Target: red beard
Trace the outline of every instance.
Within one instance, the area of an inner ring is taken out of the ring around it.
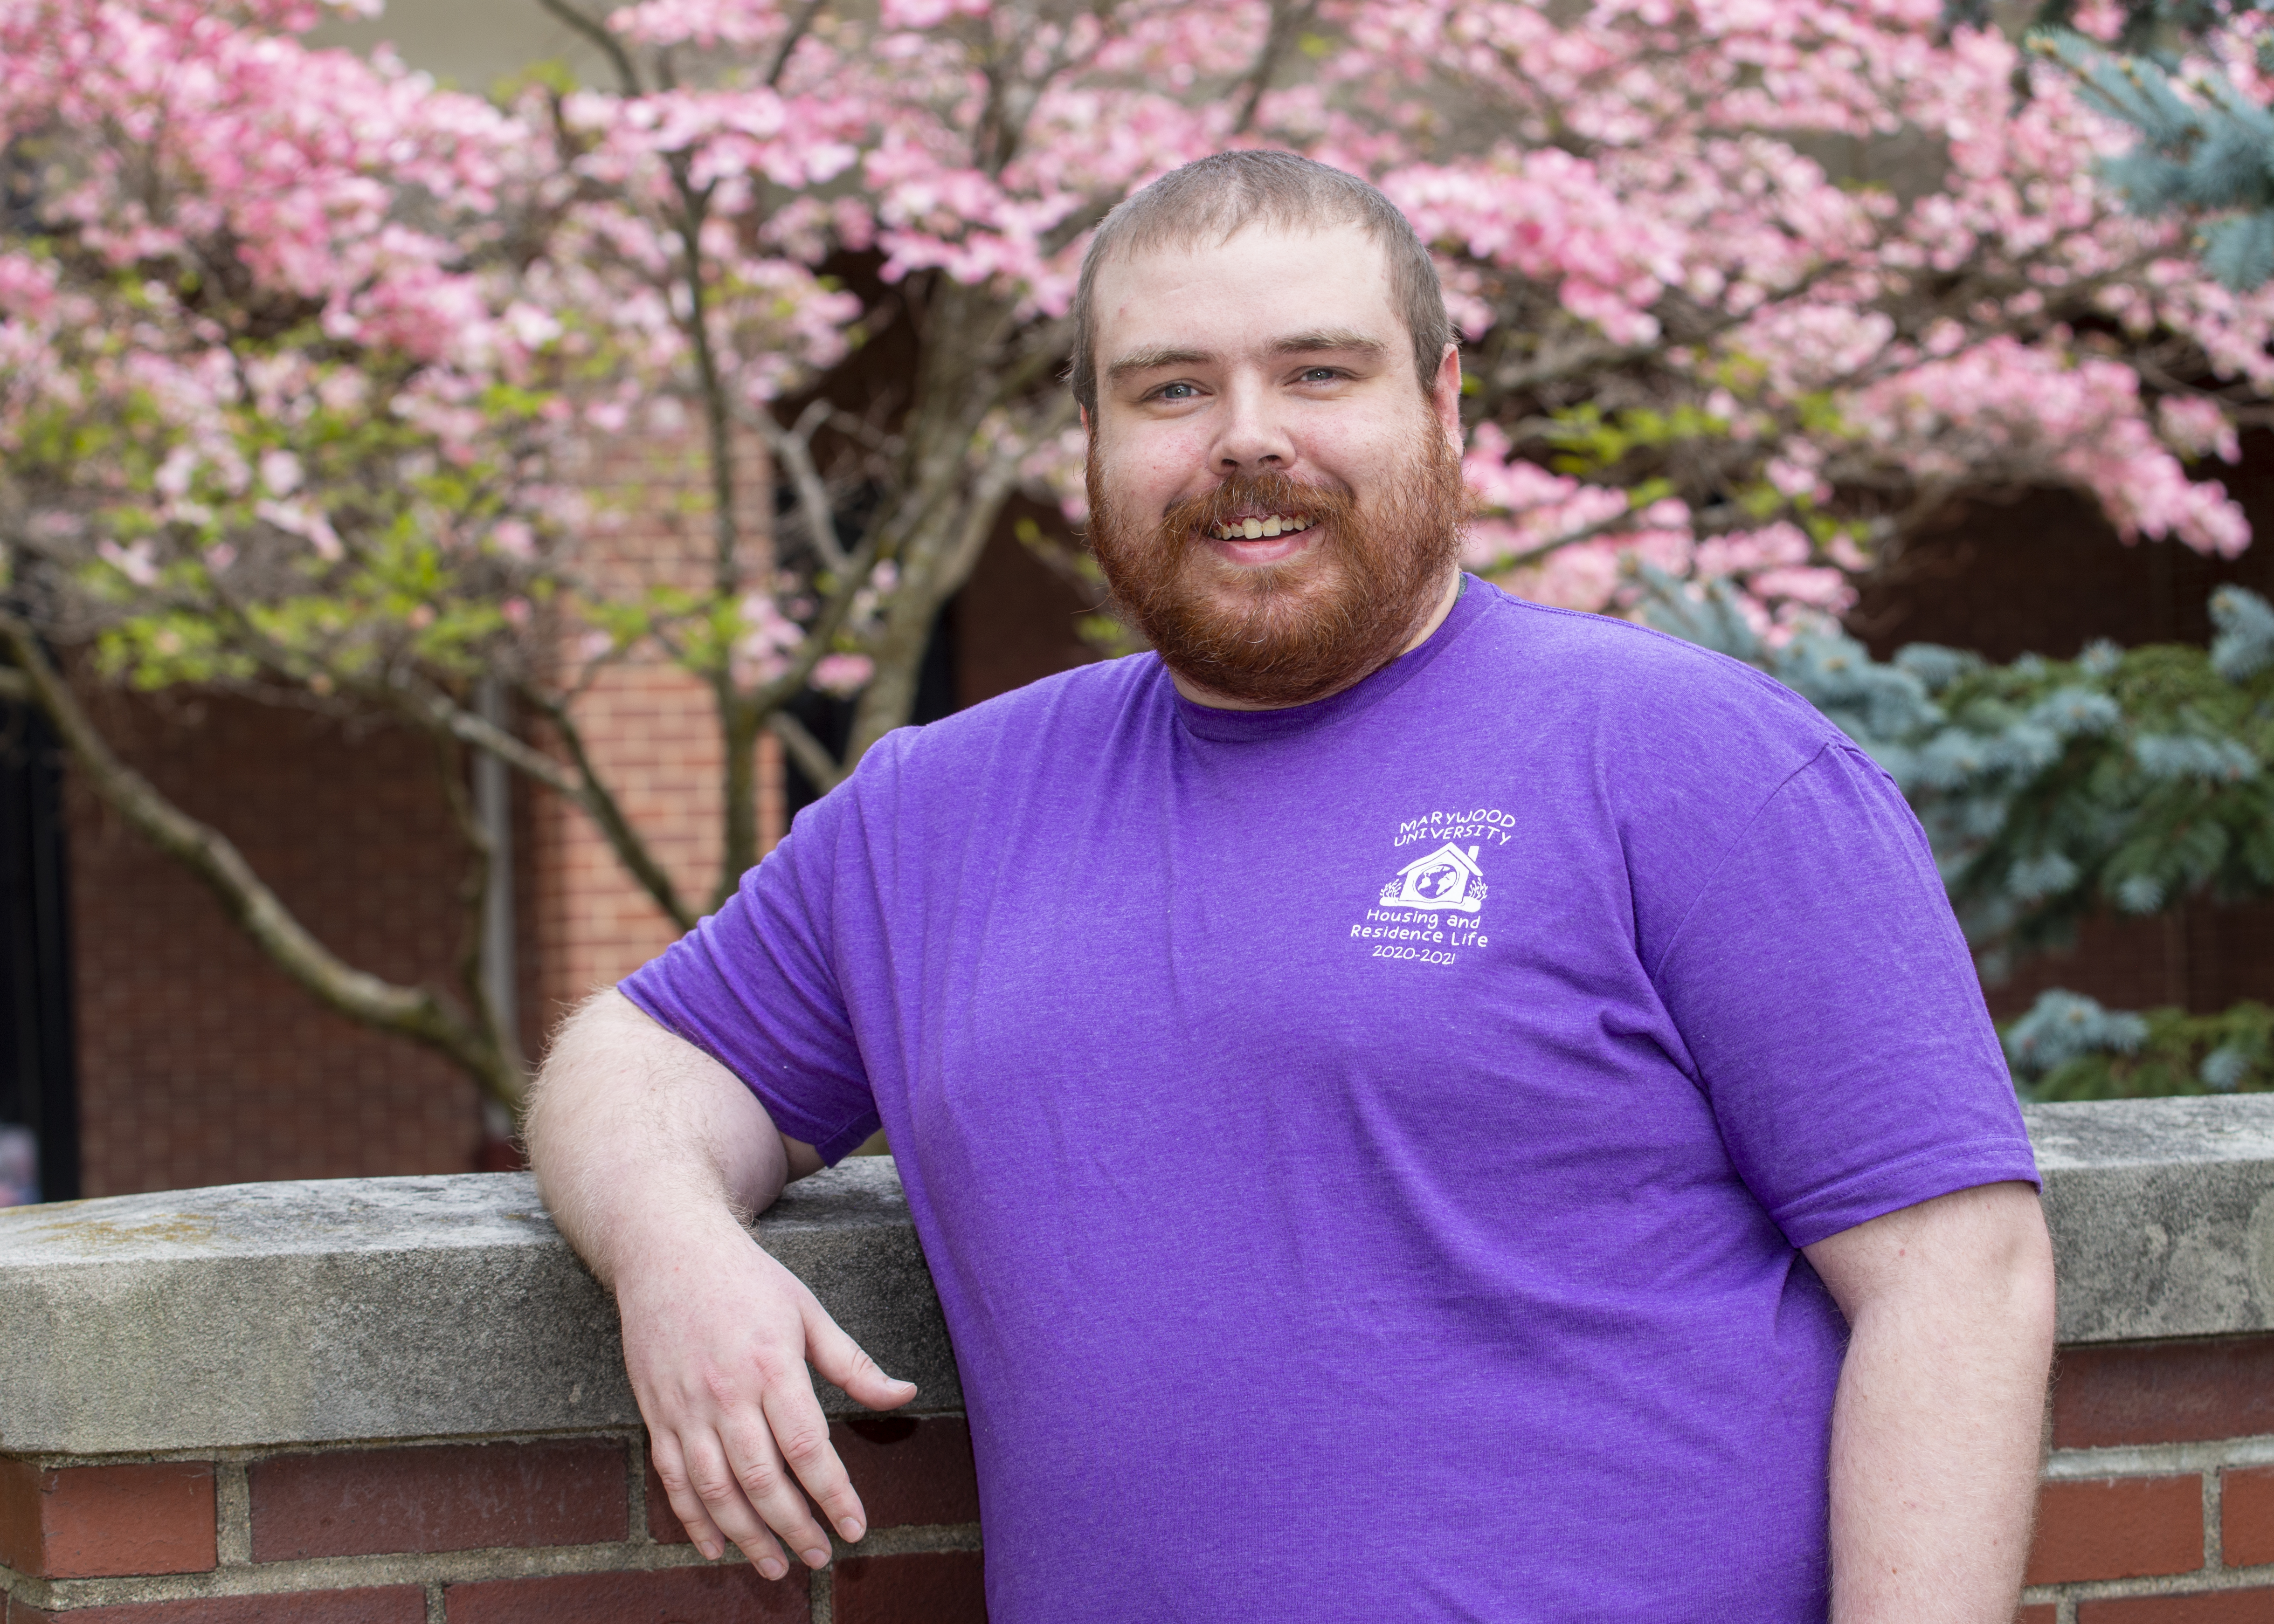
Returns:
[[[1091,510],[1090,544],[1111,588],[1114,610],[1146,638],[1174,674],[1209,692],[1260,706],[1306,703],[1352,685],[1397,658],[1445,589],[1447,573],[1458,557],[1468,500],[1457,455],[1432,420],[1422,431],[1412,465],[1363,503],[1345,488],[1301,482],[1278,472],[1232,477],[1209,492],[1177,503],[1151,525],[1118,507],[1105,491],[1094,443],[1085,469]],[[1268,513],[1311,518],[1310,545],[1284,561],[1246,568],[1227,564],[1207,545],[1209,530],[1235,516]]]

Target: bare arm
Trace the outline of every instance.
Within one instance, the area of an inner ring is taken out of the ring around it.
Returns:
[[[525,1133],[541,1190],[560,1229],[618,1300],[628,1371],[650,1433],[653,1462],[675,1511],[704,1555],[716,1559],[730,1539],[771,1579],[789,1572],[776,1534],[813,1568],[827,1561],[831,1542],[805,1500],[809,1492],[843,1538],[860,1538],[866,1518],[829,1439],[806,1363],[867,1406],[890,1409],[915,1396],[913,1385],[889,1380],[830,1318],[803,1285],[757,1246],[742,1227],[745,1215],[769,1206],[787,1182],[823,1165],[811,1147],[782,1136],[749,1088],[704,1052],[665,1030],[613,989],[588,1000],[560,1031],[533,1091]]]
[[[1850,1322],[1851,1336],[1834,1403],[1830,1475],[1834,1624],[2011,1624],[2028,1551],[2040,1457],[2042,1419],[2053,1338],[2054,1291],[2051,1245],[2035,1191],[2010,1182],[1962,1191],[1875,1219],[1804,1249]]]

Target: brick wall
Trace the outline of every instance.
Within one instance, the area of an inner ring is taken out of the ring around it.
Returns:
[[[616,668],[584,696],[577,715],[588,749],[689,905],[706,913],[722,850],[719,816],[723,751],[708,693],[695,679],[676,668],[651,664]],[[676,939],[681,931],[632,879],[587,816],[556,796],[544,794],[535,801],[532,835],[537,889],[528,906],[537,958],[540,1029],[548,1029],[565,1010],[594,989],[613,984]],[[779,838],[784,822],[779,745],[767,736],[759,744],[760,834],[764,847]]]
[[[125,1620],[584,1619],[698,1624],[713,1604],[738,1617],[948,1624],[976,1617],[980,1540],[960,1379],[893,1162],[863,1157],[792,1185],[752,1234],[883,1366],[915,1380],[932,1410],[921,1417],[837,1413],[834,1440],[870,1508],[874,1532],[822,1577],[766,1585],[736,1567],[705,1565],[680,1534],[650,1475],[611,1299],[545,1219],[530,1175],[335,1182],[169,1193],[0,1214],[0,1624],[79,1613]],[[2274,1193],[2274,1096],[2029,1106],[2062,1290],[2044,1492],[2022,1615],[2031,1624],[2274,1620],[2274,1292],[2262,1258]]]
[[[216,1452],[204,1459],[92,1462],[0,1460],[0,1624],[960,1624],[983,1620],[976,1497],[968,1433],[960,1417],[840,1421],[833,1438],[869,1512],[872,1532],[823,1571],[770,1583],[738,1559],[704,1563],[672,1517],[638,1433],[606,1433],[292,1453]]]
[[[67,772],[64,796],[85,1194],[93,1196],[239,1181],[464,1169],[480,1134],[473,1086],[438,1056],[324,1010],[267,961],[200,883],[124,825]],[[219,698],[168,710],[111,695],[102,710],[124,754],[190,812],[219,826],[315,933],[357,963],[395,980],[449,981],[463,923],[455,901],[464,858],[424,742],[397,730],[350,735],[320,718]]]
[[[676,1523],[636,1432],[274,1452],[213,1450],[192,1459],[0,1461],[0,1624],[279,1624],[287,1620],[330,1624],[977,1624],[984,1616],[977,1499],[968,1432],[960,1416],[838,1421],[832,1437],[870,1514],[872,1532],[859,1546],[839,1546],[831,1568],[770,1584],[736,1560],[704,1563]],[[2274,1335],[2071,1348],[2063,1352],[2022,1624],[2264,1624],[2274,1618]]]
[[[651,652],[609,669],[581,697],[574,711],[588,752],[689,905],[704,912],[720,875],[723,747],[709,690],[697,680]],[[583,812],[546,795],[535,804],[534,860],[538,888],[530,901],[539,967],[538,1024],[544,1028],[593,989],[612,984],[676,939],[679,930],[632,879]],[[629,599],[655,585],[701,590],[708,583],[714,545],[696,443],[689,434],[631,434],[594,446],[578,477],[593,500],[584,566],[606,591]],[[764,568],[771,528],[772,479],[762,445],[746,437],[736,471],[746,505],[740,515],[753,568]],[[761,850],[779,840],[785,821],[779,745],[769,737],[760,740],[757,770]]]
[[[2049,1456],[2022,1618],[2025,1624],[2264,1624],[2274,1618],[2274,1337],[2255,1336],[2107,1345],[2064,1350],[2055,1389]]]
[[[472,1083],[431,1052],[326,1011],[266,959],[204,888],[102,807],[66,768],[65,827],[76,1011],[82,1193],[92,1197],[245,1181],[465,1171],[483,1154],[484,1130]],[[101,691],[94,703],[120,752],[185,808],[230,836],[292,911],[350,962],[394,980],[456,987],[464,855],[424,740],[388,727],[348,732],[323,718],[220,697],[188,695],[155,703]],[[523,1042],[532,1056],[564,1008],[650,959],[679,933],[625,872],[582,812],[549,793],[516,784],[516,872]],[[609,670],[576,707],[590,752],[691,904],[704,907],[719,876],[721,748],[707,691],[674,667],[650,659]],[[665,436],[596,447],[584,475],[594,492],[591,566],[613,591],[697,580],[710,549],[706,509],[689,497],[686,441]],[[770,846],[784,825],[779,748],[770,738],[760,742],[760,838]],[[755,449],[742,472],[755,503],[748,534],[765,545],[766,470]]]

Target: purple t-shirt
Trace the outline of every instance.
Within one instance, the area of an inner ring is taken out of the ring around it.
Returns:
[[[635,1003],[744,1078],[785,1132],[836,1159],[886,1126],[962,1371],[979,1475],[994,1624],[1242,1620],[1822,1620],[1826,1608],[1826,1438],[1845,1322],[1797,1248],[1904,1205],[2036,1169],[1969,961],[1916,820],[1882,771],[1803,701],[1746,666],[1625,623],[1519,603],[1474,580],[1432,639],[1352,689],[1297,710],[1230,713],[1184,701],[1151,655],[1084,667],[880,743],[696,931],[623,984]]]

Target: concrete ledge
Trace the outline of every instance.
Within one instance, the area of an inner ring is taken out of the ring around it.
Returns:
[[[611,1302],[553,1229],[526,1174],[249,1184],[0,1210],[0,1449],[12,1455],[100,1455],[352,1440],[576,1432],[637,1425]],[[960,1389],[935,1297],[890,1159],[862,1157],[796,1185],[761,1222],[760,1242],[805,1280],[840,1322],[889,1370],[921,1384],[916,1412],[960,1411]],[[823,1401],[836,1414],[860,1409],[829,1387]]]
[[[2274,1328],[2274,1094],[2037,1105],[2024,1109],[2040,1165],[2059,1268],[2059,1337],[2067,1344],[2247,1333]]]
[[[633,1428],[638,1419],[621,1363],[613,1305],[558,1237],[525,1175],[253,1184],[0,1211],[0,1450],[15,1455],[87,1456]],[[2038,1106],[2026,1111],[2043,1168],[2062,1278],[2060,1341],[2070,1345],[2274,1330],[2274,1095]],[[960,1411],[961,1394],[937,1305],[891,1160],[859,1157],[794,1187],[760,1222],[760,1239],[887,1368],[920,1383],[922,1413]],[[835,1414],[858,1409],[831,1387],[824,1400]]]

